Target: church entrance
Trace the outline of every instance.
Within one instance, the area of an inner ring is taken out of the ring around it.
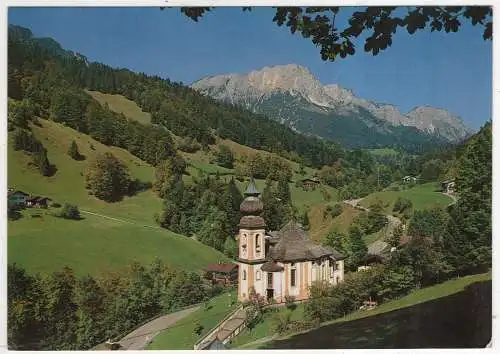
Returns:
[[[267,289],[267,300],[272,299],[274,296],[274,289]]]

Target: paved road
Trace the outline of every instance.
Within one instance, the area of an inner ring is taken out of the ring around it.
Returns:
[[[200,306],[194,307],[163,316],[149,322],[130,333],[120,340],[121,345],[123,350],[141,350],[146,348],[147,346],[156,335],[162,331],[166,330],[170,326],[197,310],[198,310]]]
[[[455,195],[447,193],[441,193],[449,197],[453,200],[450,204],[447,205],[450,206],[456,203],[457,201],[457,197]]]
[[[379,254],[383,250],[389,246],[389,244],[383,240],[391,237],[397,227],[402,221],[398,218],[389,214],[385,214],[388,221],[385,231],[385,235],[381,239],[374,242],[372,244],[368,245],[369,253],[375,254]],[[355,208],[366,211],[370,210],[364,207],[359,204],[364,198],[358,198],[360,199],[344,200],[343,202],[354,207]]]

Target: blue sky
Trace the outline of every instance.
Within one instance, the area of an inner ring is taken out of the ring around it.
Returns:
[[[291,35],[288,28],[278,26],[272,22],[273,8],[260,8],[244,13],[239,8],[218,8],[196,23],[180,14],[179,9],[174,8],[161,11],[157,8],[9,8],[9,23],[29,27],[36,36],[49,36],[61,43],[63,47],[86,55],[90,60],[165,77],[188,84],[202,77],[225,73],[242,73],[272,65],[294,63],[306,66],[324,84],[337,83],[343,87],[353,89],[358,96],[375,101],[395,104],[404,114],[416,106],[426,105],[443,108],[460,117],[475,130],[492,117],[492,41],[483,41],[481,28],[468,25],[454,34],[422,32],[411,36],[404,32],[398,33],[389,49],[375,57],[362,51],[363,43],[359,42],[357,55],[337,62],[325,62],[321,60],[318,48],[300,35]]]

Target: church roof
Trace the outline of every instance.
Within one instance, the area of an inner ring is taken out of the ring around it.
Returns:
[[[247,216],[243,216],[240,220],[239,227],[242,228],[265,228],[266,224],[263,218],[259,216],[249,215],[245,215]]]
[[[245,214],[252,214],[256,215],[260,214],[263,210],[264,207],[262,202],[260,198],[255,196],[249,196],[244,199],[240,205],[240,211]]]
[[[275,261],[290,262],[308,260],[315,260],[324,257],[330,257],[336,260],[340,260],[345,258],[342,254],[326,246],[316,244],[310,241],[306,232],[298,222],[292,220],[279,231],[277,236],[279,240],[270,250],[269,258]]]
[[[260,195],[260,193],[257,188],[255,184],[253,177],[250,177],[249,183],[246,190],[244,194],[247,196],[256,196]]]
[[[265,272],[279,272],[283,270],[283,267],[282,267],[273,261],[268,261],[262,265],[261,270]]]

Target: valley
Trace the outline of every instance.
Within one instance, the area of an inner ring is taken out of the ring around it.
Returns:
[[[220,75],[202,79],[189,86],[166,78],[90,61],[82,54],[66,50],[52,38],[37,38],[29,29],[10,24],[8,40],[7,199],[8,346],[14,350],[165,349],[220,348],[379,348],[483,345],[492,329],[482,322],[477,334],[457,335],[473,329],[456,325],[449,337],[432,336],[445,330],[447,318],[466,323],[473,317],[487,318],[492,309],[477,304],[491,301],[491,266],[492,121],[487,121],[476,133],[459,118],[442,109],[422,106],[403,114],[396,106],[368,101],[335,84],[322,84],[307,68],[295,64],[271,66],[246,74]],[[404,317],[431,328],[420,341]],[[451,311],[469,301],[474,304],[472,316]],[[342,334],[332,340],[331,331]]]

